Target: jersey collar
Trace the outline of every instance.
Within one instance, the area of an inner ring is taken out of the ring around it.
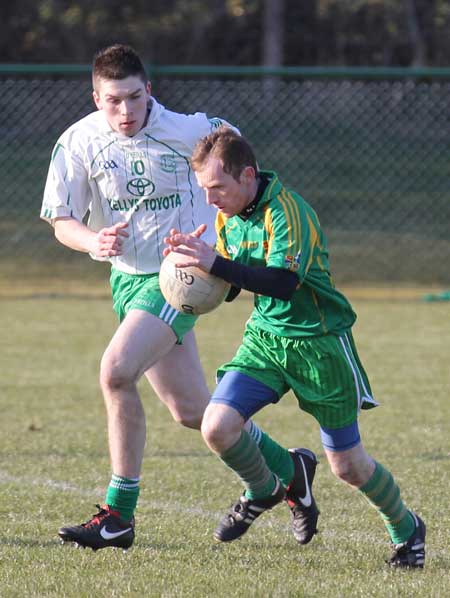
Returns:
[[[164,107],[160,104],[151,95],[148,105],[149,113],[146,125],[135,135],[132,137],[128,137],[113,130],[107,120],[103,111],[99,110],[101,120],[99,128],[103,133],[110,134],[124,141],[130,141],[135,140],[145,133],[149,133],[152,127],[154,127],[159,119],[161,114],[164,110]]]
[[[276,173],[272,171],[260,170],[259,175],[260,181],[258,187],[257,193],[254,199],[238,215],[242,220],[246,221],[256,212],[258,208],[269,202],[272,198],[278,194],[282,187],[280,182]]]
[[[269,182],[266,177],[265,174],[260,172],[258,175],[259,180],[256,194],[254,198],[238,215],[244,221],[248,219],[255,212]]]

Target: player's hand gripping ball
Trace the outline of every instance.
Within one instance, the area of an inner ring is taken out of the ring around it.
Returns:
[[[159,276],[159,283],[163,296],[172,307],[183,313],[195,315],[200,315],[210,312],[223,302],[229,291],[231,285],[222,279],[212,275],[194,266],[189,266],[177,268],[175,264],[181,263],[188,258],[184,255],[172,252],[166,256],[161,265]]]

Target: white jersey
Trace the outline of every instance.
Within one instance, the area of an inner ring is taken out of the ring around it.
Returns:
[[[91,113],[67,129],[59,139],[54,148],[46,184],[40,217],[50,222],[59,217],[71,217],[81,222],[89,215],[87,224],[90,229],[96,231],[120,222],[129,222],[127,229],[129,237],[124,238],[122,256],[108,258],[92,258],[109,260],[115,268],[126,273],[141,274],[158,272],[163,258],[164,238],[172,227],[182,232],[190,232],[204,222],[208,227],[203,239],[212,245],[215,241],[214,221],[216,210],[206,203],[204,192],[198,185],[189,162],[194,147],[198,140],[227,122],[217,118],[210,119],[203,113],[184,115],[167,110],[151,97],[151,109],[147,125],[131,138],[112,130],[102,110]]]

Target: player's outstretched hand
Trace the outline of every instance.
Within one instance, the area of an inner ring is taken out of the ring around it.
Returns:
[[[210,271],[217,254],[211,246],[206,243],[200,238],[207,228],[206,224],[202,224],[196,230],[189,234],[180,233],[175,229],[170,229],[170,236],[164,238],[164,242],[167,246],[163,252],[165,256],[171,252],[183,254],[190,259],[176,264],[177,267],[196,266],[208,272]]]
[[[94,239],[94,243],[93,254],[99,257],[110,257],[122,255],[122,250],[123,238],[130,236],[126,230],[125,230],[128,225],[128,222],[122,222],[106,228],[101,229],[96,235]]]

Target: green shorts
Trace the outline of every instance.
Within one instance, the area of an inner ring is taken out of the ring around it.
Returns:
[[[112,291],[113,308],[121,322],[128,312],[133,309],[143,310],[154,315],[171,327],[177,338],[177,343],[181,343],[184,335],[193,328],[198,316],[189,315],[179,312],[167,303],[160,290],[158,278],[158,273],[141,275],[134,275],[125,273],[113,268],[111,272],[110,283]]]
[[[322,427],[335,429],[344,427],[356,421],[359,410],[377,406],[377,402],[372,398],[369,381],[357,354],[356,348],[350,331],[340,336],[332,334],[317,337],[289,338],[278,336],[258,328],[250,323],[245,330],[243,341],[232,361],[223,365],[217,372],[219,379],[228,371],[238,371],[261,382],[274,390],[280,397],[292,389],[298,401],[300,408],[312,415]]]

